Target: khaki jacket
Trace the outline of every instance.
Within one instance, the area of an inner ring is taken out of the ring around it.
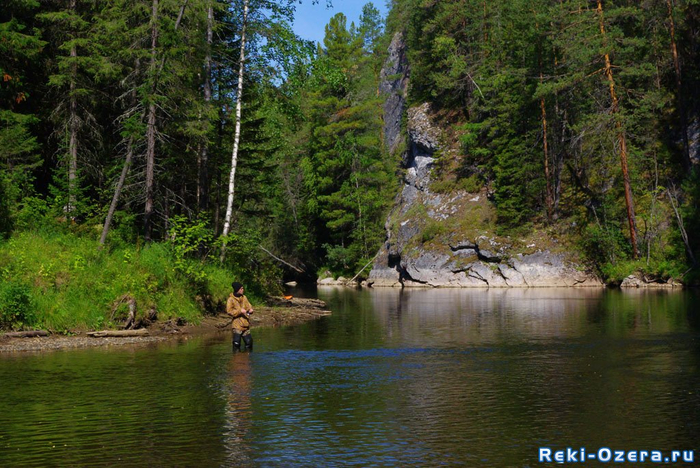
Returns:
[[[242,333],[250,329],[250,322],[248,316],[243,311],[244,308],[248,312],[252,307],[245,295],[237,297],[230,293],[226,306],[226,312],[233,317],[232,328],[237,332]]]

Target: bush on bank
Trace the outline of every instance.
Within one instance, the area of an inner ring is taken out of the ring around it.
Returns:
[[[15,329],[37,327],[59,332],[116,327],[127,314],[129,298],[136,301],[138,319],[151,309],[156,309],[160,321],[181,317],[190,322],[197,322],[205,312],[203,296],[211,305],[226,299],[234,273],[212,262],[202,262],[179,255],[172,243],[152,243],[144,246],[122,245],[99,249],[93,236],[81,236],[67,232],[48,232],[26,231],[16,233],[6,241],[0,241],[0,329]]]

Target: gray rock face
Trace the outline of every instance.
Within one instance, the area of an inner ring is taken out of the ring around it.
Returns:
[[[440,129],[433,124],[429,116],[430,107],[428,103],[425,103],[420,106],[408,109],[408,123],[407,127],[411,144],[417,146],[415,150],[416,154],[428,153],[426,155],[431,155],[438,149],[439,145]]]
[[[646,279],[638,277],[634,275],[630,275],[623,280],[620,285],[620,288],[624,289],[631,288],[670,288],[682,286],[680,283],[676,283],[672,280],[668,281],[656,280],[657,281],[652,280],[650,281]]]
[[[509,261],[488,262],[475,255],[476,250],[472,249],[472,254],[465,263],[459,256],[464,256],[467,250],[455,252],[451,255],[439,254],[429,251],[421,251],[417,257],[400,260],[400,267],[391,269],[379,267],[372,271],[368,283],[374,286],[390,286],[459,287],[569,287],[602,286],[600,281],[586,272],[579,271],[574,264],[566,261],[563,255],[546,252],[539,252],[528,255],[518,255]]]
[[[433,152],[438,149],[439,129],[432,122],[428,115],[429,107],[427,103],[415,108],[408,109],[408,117],[409,151],[404,154],[403,163],[406,170],[404,181],[404,188],[401,196],[404,207],[410,207],[414,202],[418,191],[427,191],[430,183],[430,174],[434,163]]]
[[[384,114],[384,142],[392,154],[404,140],[401,130],[401,121],[405,107],[405,100],[408,83],[408,64],[406,54],[406,47],[402,33],[395,33],[388,51],[388,56],[380,74],[380,80],[379,91],[387,95],[383,110]]]

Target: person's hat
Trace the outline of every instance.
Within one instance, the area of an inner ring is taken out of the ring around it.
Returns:
[[[233,292],[236,293],[243,287],[243,284],[242,284],[238,282],[233,282],[232,284]]]

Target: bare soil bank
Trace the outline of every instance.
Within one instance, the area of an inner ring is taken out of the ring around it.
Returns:
[[[4,334],[0,335],[0,352],[15,352],[38,351],[106,346],[141,345],[192,336],[230,333],[231,317],[222,313],[215,316],[204,316],[200,324],[181,323],[175,320],[156,322],[148,328],[148,335],[140,336],[105,337],[91,337],[84,331],[77,331],[72,335],[51,335],[43,337],[13,338]],[[299,324],[332,314],[323,301],[312,299],[291,299],[271,298],[266,306],[256,307],[251,319],[251,327],[270,327]]]

